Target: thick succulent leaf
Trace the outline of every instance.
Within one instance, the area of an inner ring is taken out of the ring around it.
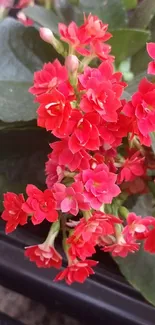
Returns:
[[[128,83],[127,92],[131,94],[132,95],[136,90],[137,92],[139,82],[140,82],[142,78],[147,77],[146,71],[141,72],[140,74],[136,75],[132,81]]]
[[[71,21],[75,21],[76,19],[76,14],[75,7],[68,2],[70,1],[66,0],[56,0],[53,2],[53,6],[60,20],[64,21],[66,23],[70,23]]]
[[[48,10],[43,7],[36,5],[35,5],[32,7],[30,6],[24,9],[23,10],[23,11],[27,17],[31,18],[34,22],[41,26],[46,27],[50,29],[56,34],[58,34],[58,24],[60,19],[58,17],[52,10]]]
[[[153,0],[142,0],[138,5],[131,18],[129,22],[129,26],[132,28],[145,28],[147,27],[154,16],[155,14],[155,1]]]
[[[139,0],[122,0],[124,5],[127,11],[128,10],[135,9],[137,5],[138,1]]]
[[[110,0],[106,1],[100,0],[93,1],[95,0],[79,0],[79,5],[81,9],[81,11],[86,13],[90,13],[97,15],[104,23],[108,23],[110,28],[115,28],[124,27],[127,23],[127,16],[122,0]]]
[[[32,96],[28,93],[28,89],[30,85],[29,83],[24,82],[4,81],[0,81],[0,119],[1,121],[9,123],[9,122],[30,121],[37,118],[36,117],[36,111],[37,105],[34,104]]]
[[[113,37],[107,42],[111,44],[112,48],[112,53],[115,55],[116,59],[116,63],[119,64],[119,63],[127,58],[132,56],[140,50],[145,44],[148,40],[150,35],[149,31],[134,29],[129,29],[127,28],[125,29],[111,30]]]
[[[42,68],[43,62],[47,62],[53,58],[57,57],[57,54],[52,47],[40,39],[38,31],[31,27],[26,29],[22,24],[11,18],[8,18],[0,23],[0,58],[1,56],[0,65],[0,120],[3,122],[29,121],[36,118],[36,106],[33,102],[33,97],[28,93],[28,89],[32,83],[34,70],[35,71]]]
[[[115,260],[118,264],[121,271],[126,278],[129,282],[133,286],[151,303],[155,306],[155,255],[144,252],[143,247],[141,247],[139,251],[133,254],[128,255],[126,258],[115,258]],[[142,216],[153,215],[153,199],[152,195],[146,195],[139,197],[135,205],[130,209],[137,214]]]
[[[132,58],[131,65],[131,69],[135,75],[137,75],[144,71],[146,71],[147,74],[147,67],[150,60],[150,59],[146,50],[146,45],[138,51]]]

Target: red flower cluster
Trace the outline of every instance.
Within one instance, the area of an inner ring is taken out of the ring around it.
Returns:
[[[132,213],[125,214],[126,221],[122,217],[123,211],[120,207],[127,196],[135,193],[139,194],[149,190],[147,184],[151,179],[146,172],[155,165],[149,150],[145,146],[151,146],[150,132],[155,131],[155,85],[145,78],[141,80],[138,89],[133,95],[130,101],[122,99],[123,91],[127,85],[122,80],[122,74],[114,71],[113,65],[114,57],[110,55],[111,48],[106,42],[112,35],[107,31],[108,25],[102,23],[99,18],[90,14],[88,17],[84,17],[84,23],[79,27],[73,22],[67,26],[63,24],[59,24],[60,39],[69,44],[68,55],[63,66],[58,60],[44,64],[43,69],[34,73],[34,84],[29,90],[35,97],[35,101],[39,103],[37,123],[59,139],[50,145],[52,151],[48,156],[45,168],[47,189],[43,192],[33,185],[27,185],[26,192],[28,197],[26,202],[21,194],[8,193],[4,195],[4,210],[2,217],[6,222],[6,232],[11,232],[19,225],[24,225],[29,217],[34,226],[41,223],[46,219],[52,225],[45,243],[26,248],[25,255],[39,267],[48,268],[52,267],[61,268],[62,258],[53,245],[61,226],[63,235],[63,247],[68,260],[68,267],[57,275],[55,281],[65,279],[68,285],[75,281],[82,283],[89,275],[95,273],[91,268],[98,263],[87,259],[95,253],[97,244],[105,252],[110,252],[114,256],[126,257],[130,253],[138,252],[140,241],[144,240],[144,249],[151,253],[155,253],[155,222],[153,217],[147,217],[143,218]],[[56,40],[50,30],[42,28],[41,33],[43,39],[52,44],[60,52],[59,46],[63,48],[61,41]],[[95,57],[102,61],[98,68],[94,68],[87,66],[86,62],[91,62]],[[149,43],[147,47],[149,55],[155,60],[155,44]],[[149,74],[155,72],[154,62],[150,62],[148,70]]]
[[[106,41],[111,38],[112,35],[108,32],[107,33],[108,26],[107,24],[103,24],[101,20],[96,16],[94,16],[90,14],[88,17],[85,17],[83,25],[79,27],[73,22],[68,25],[70,26],[67,26],[61,23],[59,25],[59,31],[61,39],[69,44],[80,54],[84,56],[90,56],[94,57],[96,56],[100,57],[101,60],[113,60],[113,57],[109,55],[111,48],[110,46],[104,43]]]

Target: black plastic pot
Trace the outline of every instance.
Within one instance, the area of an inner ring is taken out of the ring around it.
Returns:
[[[83,284],[74,284],[68,287],[64,282],[55,283],[51,280],[55,277],[57,271],[53,269],[48,270],[44,269],[39,269],[32,263],[27,260],[24,256],[24,246],[27,246],[42,242],[44,235],[44,231],[40,230],[40,226],[35,226],[35,233],[32,232],[31,227],[23,227],[16,230],[17,231],[8,236],[4,235],[4,225],[2,221],[0,223],[0,283],[5,286],[22,294],[43,303],[51,309],[57,309],[87,323],[96,324],[103,324],[104,320],[108,324],[129,325],[155,325],[155,308],[145,302],[141,295],[128,284],[119,272],[114,262],[110,259],[108,254],[104,254],[99,266],[95,268],[96,274]],[[45,226],[45,233],[46,231],[46,223]]]

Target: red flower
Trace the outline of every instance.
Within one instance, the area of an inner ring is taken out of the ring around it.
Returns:
[[[17,195],[17,194],[10,192],[6,192],[8,193],[4,194],[4,200],[3,202],[5,210],[3,212],[1,216],[1,218],[7,222],[6,224],[6,228],[5,229],[6,233],[9,233],[13,231],[17,228],[18,225],[23,225],[27,223],[27,219],[28,217],[27,213],[24,212],[22,208],[23,203],[25,202],[24,197],[22,194]]]
[[[60,181],[64,178],[64,174],[65,168],[64,166],[57,165],[59,164],[54,163],[52,159],[49,159],[46,163],[45,167],[45,171],[47,176],[46,178],[46,182],[48,189],[51,189],[56,182],[62,182]]]
[[[106,61],[102,63],[101,63],[98,68],[90,68],[89,66],[84,69],[84,73],[78,76],[79,80],[79,81],[83,88],[84,89],[89,89],[89,83],[91,78],[96,79],[101,82],[103,82],[110,81],[114,87],[115,91],[117,91],[117,95],[119,98],[122,94],[123,90],[127,85],[126,83],[121,81],[122,77],[122,73],[120,72],[118,72],[114,73],[114,69],[112,64],[110,62]]]
[[[59,23],[59,31],[61,39],[66,42],[73,46],[77,52],[84,56],[91,55],[97,55],[102,53],[102,59],[107,59],[108,59],[109,48],[105,50],[101,49],[103,42],[107,41],[112,36],[108,31],[107,33],[108,26],[107,24],[103,24],[101,20],[96,16],[94,16],[90,14],[87,18],[85,16],[84,23],[84,24],[79,27],[73,22],[71,22],[67,27],[65,24]],[[106,57],[104,58],[104,52]]]
[[[117,242],[113,244],[108,246],[105,246],[101,249],[105,252],[111,252],[112,254],[112,256],[118,256],[125,257],[130,253],[134,253],[134,252],[139,250],[139,244],[134,241],[136,240],[132,240],[128,241],[126,238],[126,241],[122,234],[121,233],[118,239],[117,237]]]
[[[52,63],[45,63],[42,70],[38,71],[34,73],[34,86],[29,89],[30,92],[35,95],[39,95],[43,94],[47,92],[51,92],[53,89],[54,88],[58,88],[59,90],[59,85],[67,81],[68,79],[68,75],[66,67],[61,65],[61,64],[57,59]]]
[[[27,213],[32,215],[32,222],[34,225],[39,224],[45,219],[46,219],[50,222],[55,222],[58,218],[58,212],[54,209],[56,209],[56,202],[53,196],[52,191],[47,189],[43,192],[36,187],[36,186],[29,184],[26,189],[26,190],[28,197],[27,201],[22,205],[22,209]]]
[[[60,209],[63,213],[67,213],[68,212],[71,214],[76,216],[78,214],[79,210],[87,210],[90,208],[89,204],[85,202],[85,198],[83,194],[84,187],[83,186],[82,182],[78,181],[80,182],[73,183],[70,187],[67,187],[63,184],[56,183],[53,188],[54,192],[54,194],[53,194],[57,202],[57,209]]]
[[[127,136],[130,131],[130,126],[131,122],[130,118],[120,113],[119,112],[117,122],[106,122],[103,120],[100,124],[98,128],[100,135],[101,139],[101,143],[103,143],[103,147],[108,149],[112,148],[117,147],[122,143],[122,139]]]
[[[26,16],[24,12],[23,11],[19,11],[17,14],[17,18],[24,26],[29,27],[27,26],[32,26],[34,23],[34,21]]]
[[[45,127],[47,131],[53,131],[53,135],[60,137],[67,136],[67,133],[70,133],[70,130],[68,130],[69,125],[68,121],[70,117],[71,111],[72,110],[69,102],[66,103],[65,98],[63,94],[56,90],[53,90],[52,92],[48,94],[44,94],[37,97],[37,101],[41,104],[37,111],[38,115],[38,120],[37,118],[38,126]]]
[[[99,132],[97,127],[100,121],[100,118],[98,114],[94,112],[95,113],[91,113],[85,114],[83,117],[82,113],[78,112],[77,113],[77,114],[73,116],[72,119],[75,117],[75,121],[77,121],[72,134],[69,140],[68,146],[72,153],[74,154],[78,152],[83,149],[94,150],[98,150],[100,145]]]
[[[51,154],[49,156],[49,160],[53,161],[54,164],[62,166],[66,166],[71,172],[75,171],[77,169],[85,169],[89,168],[89,161],[91,157],[84,149],[82,149],[74,154],[71,151],[68,146],[68,139],[63,139],[62,141],[58,141],[54,143],[50,144],[50,145],[53,150]]]
[[[54,280],[55,281],[60,281],[64,279],[65,279],[66,283],[70,285],[74,282],[76,282],[83,283],[89,275],[94,274],[94,272],[92,268],[92,266],[95,266],[98,262],[91,260],[79,261],[75,260],[74,262],[65,269],[58,274]]]
[[[92,42],[98,40],[105,42],[105,41],[109,40],[112,36],[108,31],[107,33],[108,25],[109,24],[105,24],[96,16],[91,15],[93,14],[89,14],[88,17],[84,17],[84,23],[81,27],[81,31],[82,31],[86,34],[87,38],[87,42]]]
[[[79,224],[75,227],[73,234],[68,238],[67,243],[70,244],[69,250],[69,254],[71,257],[73,259],[77,257],[83,260],[87,257],[92,256],[95,252],[95,248],[93,247],[97,244],[99,236],[106,236],[110,235],[114,233],[114,226],[113,228],[114,223],[121,223],[120,219],[113,216],[107,215],[101,212],[96,212],[87,220],[84,218],[80,219],[80,220]]]
[[[110,82],[101,82],[94,78],[91,78],[87,86],[89,87],[86,93],[83,97],[80,104],[80,108],[85,112],[93,112],[95,111],[100,114],[100,115],[105,121],[110,122],[116,122],[117,120],[117,112],[116,112],[121,105],[121,104],[120,100],[116,97],[116,93],[113,91],[112,86]]]
[[[144,78],[140,82],[138,90],[132,97],[132,101],[131,101],[124,106],[123,111],[126,115],[132,118],[133,132],[139,136],[142,143],[149,146],[150,142],[149,133],[155,130],[155,85],[147,80],[148,79]]]
[[[147,217],[143,218],[140,216],[138,216],[134,213],[129,213],[129,214],[127,218],[127,226],[124,228],[123,233],[126,239],[127,238],[128,240],[132,239],[130,238],[143,239],[147,237],[150,231],[150,226],[152,226],[152,224],[155,224],[155,221],[153,217]]]
[[[28,257],[31,262],[35,262],[38,268],[51,268],[53,267],[58,269],[61,267],[62,263],[62,259],[61,255],[57,252],[53,246],[46,246],[43,242],[43,244],[27,247],[25,252],[25,256]]]
[[[149,74],[153,74],[154,76],[155,72],[155,43],[150,42],[152,43],[147,43],[147,51],[149,55],[154,61],[153,61],[148,64],[148,68],[147,73]]]
[[[151,230],[150,231],[147,238],[146,239],[144,245],[144,250],[148,252],[153,254],[154,252],[155,254],[155,228],[154,228]]]
[[[113,198],[117,196],[120,192],[120,191],[119,187],[115,184],[117,176],[113,173],[109,172],[107,165],[103,164],[99,164],[94,170],[88,169],[81,172],[81,178],[84,185],[85,190],[84,195],[86,199],[90,204],[93,209],[99,209],[103,203],[111,203]]]
[[[130,194],[145,193],[149,192],[148,191],[147,185],[145,181],[146,180],[139,177],[138,177],[133,180],[134,181],[122,183],[121,186],[122,190],[124,190]]]
[[[113,62],[115,59],[116,58],[112,55],[110,55],[111,50],[111,46],[109,44],[103,43],[99,41],[94,41],[92,45],[91,43],[91,49],[92,53],[96,55],[99,59],[105,62]]]
[[[130,158],[126,159],[118,176],[118,184],[122,183],[124,181],[133,181],[137,176],[141,176],[145,174],[145,170],[144,163],[145,158],[141,156],[140,152],[135,152]]]

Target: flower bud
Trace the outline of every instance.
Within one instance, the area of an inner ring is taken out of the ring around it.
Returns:
[[[77,71],[79,66],[79,62],[78,58],[74,55],[69,55],[66,57],[65,64],[65,65],[69,73],[73,73]]]
[[[42,27],[41,29],[40,27],[40,37],[46,42],[51,44],[52,42],[53,37],[54,37],[53,33],[50,29]]]
[[[50,44],[55,48],[57,52],[63,56],[67,55],[65,54],[65,50],[61,42],[55,38],[54,34],[53,33],[50,29],[42,27],[41,29],[40,27],[40,37],[46,42]]]

